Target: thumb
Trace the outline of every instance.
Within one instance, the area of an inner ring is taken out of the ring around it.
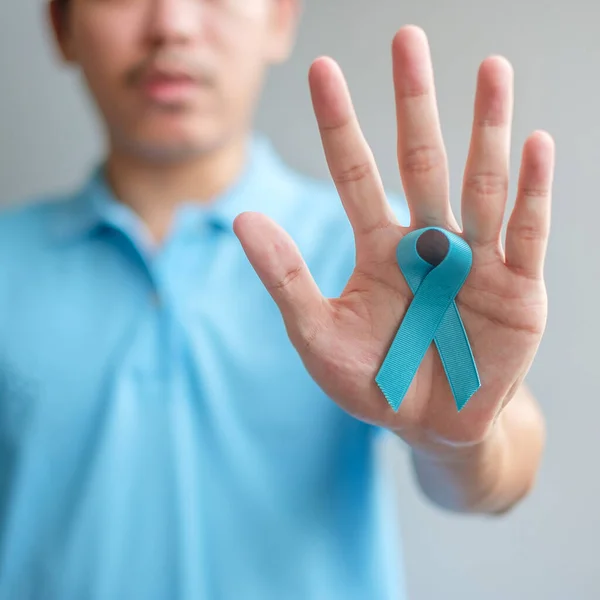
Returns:
[[[269,218],[259,213],[246,212],[237,216],[233,225],[234,231],[240,242],[246,255],[257,274],[279,308],[292,341],[296,342],[296,335],[302,340],[313,339],[322,324],[328,302],[321,293],[295,243],[286,231]]]

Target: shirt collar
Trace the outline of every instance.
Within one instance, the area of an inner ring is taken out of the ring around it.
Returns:
[[[266,136],[255,133],[251,136],[247,161],[240,176],[230,187],[208,204],[196,203],[192,200],[181,205],[176,217],[177,225],[185,224],[193,227],[194,224],[207,223],[220,230],[233,232],[233,222],[237,215],[247,210],[262,212],[277,220],[283,216],[283,212],[289,209],[293,194],[293,174],[287,165],[283,162]],[[144,227],[135,213],[127,206],[115,198],[104,176],[104,162],[96,167],[84,185],[70,199],[59,206],[51,225],[53,234],[62,241],[84,237],[106,225],[141,235]]]

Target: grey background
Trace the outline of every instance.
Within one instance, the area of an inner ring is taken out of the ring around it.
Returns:
[[[503,53],[516,69],[516,99],[512,173],[516,175],[521,145],[526,135],[536,127],[550,130],[558,144],[552,236],[547,263],[550,314],[547,331],[529,380],[542,403],[548,420],[549,442],[539,482],[532,496],[509,516],[498,520],[449,516],[429,506],[416,491],[406,457],[393,451],[386,461],[387,468],[401,472],[398,485],[411,599],[512,600],[600,599],[600,570],[598,556],[600,476],[597,465],[600,410],[596,339],[600,339],[600,326],[595,314],[598,294],[597,227],[600,211],[597,197],[600,130],[598,125],[600,45],[596,32],[600,12],[593,1],[511,0],[415,0],[405,3],[388,0],[313,0],[308,3],[298,47],[290,64],[273,72],[259,116],[259,126],[270,134],[282,153],[295,167],[320,176],[327,175],[310,105],[306,77],[310,62],[321,53],[335,56],[347,74],[360,117],[389,189],[401,191],[395,160],[395,136],[389,48],[395,28],[410,22],[422,25],[429,35],[435,64],[441,116],[451,164],[455,207],[468,143],[476,70],[485,55]],[[1,0],[0,13],[0,202],[12,201],[79,182],[101,151],[99,129],[75,75],[56,68],[40,0]]]

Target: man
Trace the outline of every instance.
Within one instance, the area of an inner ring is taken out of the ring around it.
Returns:
[[[50,4],[53,27],[64,59],[81,69],[105,125],[108,155],[87,183],[68,198],[48,198],[5,214],[0,221],[0,338],[3,374],[0,409],[2,453],[0,591],[2,599],[129,600],[403,598],[403,576],[389,483],[375,478],[372,449],[380,431],[399,437],[409,446],[420,485],[430,499],[448,510],[496,515],[510,509],[532,488],[540,458],[545,430],[538,406],[523,384],[547,319],[543,267],[549,228],[553,146],[550,136],[537,131],[525,142],[517,200],[502,244],[500,231],[506,202],[512,94],[512,70],[504,58],[490,57],[480,67],[471,147],[465,172],[461,231],[448,202],[448,172],[436,107],[430,58],[424,33],[416,27],[401,28],[393,42],[399,165],[408,203],[388,203],[370,151],[360,131],[341,72],[330,58],[318,58],[310,69],[310,89],[334,188],[291,172],[250,124],[265,70],[289,56],[300,11],[298,0],[56,0]],[[397,413],[386,401],[374,379],[413,296],[394,258],[398,242],[408,231],[431,224],[459,233],[473,249],[473,268],[456,301],[476,359],[482,386],[459,413],[436,348],[430,347]]]

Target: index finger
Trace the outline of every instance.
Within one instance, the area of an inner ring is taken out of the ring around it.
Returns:
[[[358,243],[360,238],[368,237],[372,233],[397,223],[395,216],[387,200],[381,178],[371,150],[362,133],[350,96],[346,82],[340,68],[331,58],[321,58],[314,62],[310,70],[309,78],[313,105],[328,166]]]

